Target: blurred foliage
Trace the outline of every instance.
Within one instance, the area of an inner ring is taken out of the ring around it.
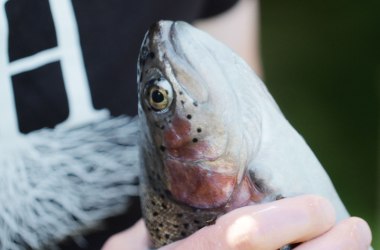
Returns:
[[[334,183],[343,201],[351,214],[366,219],[373,230],[373,246],[380,250],[380,208],[376,207],[379,197],[379,176],[377,169],[380,162],[379,136],[380,58],[380,2],[376,0],[360,2],[351,0],[325,1],[281,1],[267,0],[261,2],[261,48],[265,72],[265,82],[290,122],[304,137],[326,169]]]

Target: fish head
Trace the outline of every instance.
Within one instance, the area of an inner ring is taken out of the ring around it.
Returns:
[[[246,151],[244,133],[242,133],[241,114],[239,108],[239,98],[236,94],[231,83],[226,76],[224,65],[232,62],[222,61],[215,55],[224,51],[214,48],[220,44],[206,34],[183,22],[160,21],[152,26],[147,33],[141,47],[138,63],[138,77],[139,115],[142,128],[144,146],[159,162],[157,171],[161,175],[162,183],[176,201],[198,208],[215,208],[225,206],[231,201],[234,191],[241,184],[249,159],[249,153]]]

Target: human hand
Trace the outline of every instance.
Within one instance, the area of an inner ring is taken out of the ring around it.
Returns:
[[[229,249],[272,250],[278,249],[284,245],[302,242],[294,250],[312,250],[316,249],[333,250],[339,249],[368,250],[371,242],[371,232],[366,222],[360,218],[352,217],[335,224],[335,213],[331,203],[322,197],[311,195],[292,197],[265,204],[243,207],[232,211],[220,217],[215,224],[201,229],[187,238],[161,248],[160,250],[212,249],[225,250]],[[149,249],[148,233],[143,220],[139,220],[133,227],[113,236],[107,241],[101,250],[122,250],[126,249],[143,250]]]

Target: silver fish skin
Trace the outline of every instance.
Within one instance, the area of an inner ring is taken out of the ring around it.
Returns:
[[[288,122],[263,83],[245,62],[231,50],[205,33],[183,22],[160,21],[152,26],[147,33],[141,48],[138,65],[138,77],[139,113],[141,132],[140,154],[142,171],[141,192],[143,213],[154,247],[159,247],[187,236],[202,227],[214,223],[217,217],[238,207],[272,201],[284,197],[289,197],[302,194],[315,194],[323,196],[330,200],[335,207],[338,220],[349,217],[348,213],[335,190],[331,181],[318,160],[304,140]]]

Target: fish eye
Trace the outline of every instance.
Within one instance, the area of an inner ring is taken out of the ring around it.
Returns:
[[[153,87],[149,88],[149,96],[148,98],[149,104],[154,110],[159,111],[163,110],[168,107],[169,100],[167,91],[157,86],[151,86]]]
[[[157,80],[159,81],[154,81],[154,83],[148,85],[146,91],[145,90],[147,103],[154,111],[158,112],[162,112],[160,113],[167,111],[172,101],[172,90],[171,86],[167,80]]]

